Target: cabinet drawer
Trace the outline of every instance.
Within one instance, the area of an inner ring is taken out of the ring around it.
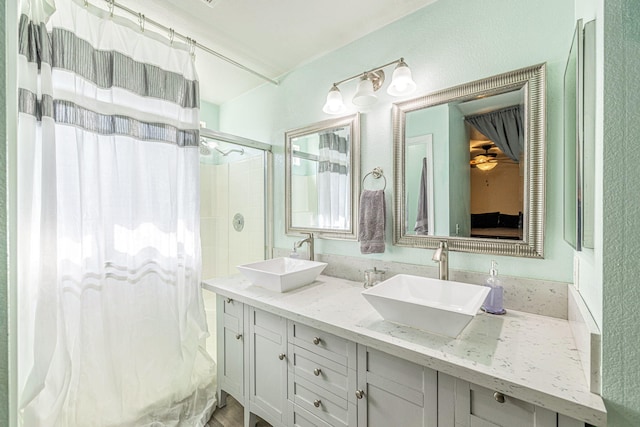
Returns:
[[[332,426],[304,409],[295,404],[288,400],[289,416],[289,421],[288,425],[295,427],[332,427]]]
[[[234,300],[230,298],[220,296],[223,302],[222,308],[223,306],[223,313],[238,319],[241,319],[243,315],[243,303]]]
[[[468,382],[456,379],[455,394],[455,425],[463,427],[483,426],[490,427],[498,426],[503,427],[549,427],[557,425],[557,414],[553,412],[535,405],[506,395],[498,394],[494,391]]]
[[[356,365],[355,349],[356,349],[355,343],[326,332],[298,323],[289,322],[289,342],[294,345],[308,350],[321,356],[346,366],[354,370]]]
[[[324,389],[315,385],[312,383],[301,378],[295,378],[291,377],[289,383],[289,397],[292,402],[299,407],[307,411],[332,426],[342,426],[347,427],[356,425],[356,406],[345,399],[335,395]]]
[[[250,313],[251,313],[251,324],[260,330],[272,333],[280,336],[284,333],[283,328],[284,322],[283,318],[274,314],[264,311],[256,309],[252,309]]]
[[[413,390],[423,390],[423,370],[426,368],[383,352],[367,348],[365,361],[366,373],[401,384]]]
[[[347,399],[349,390],[355,391],[356,387],[356,371],[350,369],[346,366],[323,357],[316,354],[303,348],[289,345],[290,365],[291,373],[297,378],[301,378],[310,382],[342,398]]]

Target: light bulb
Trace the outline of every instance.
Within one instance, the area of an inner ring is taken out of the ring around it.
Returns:
[[[387,93],[393,96],[403,96],[408,95],[414,92],[416,88],[415,82],[413,81],[411,71],[405,62],[401,60],[396,67],[393,73],[391,82],[387,90]]]
[[[361,79],[358,84],[357,91],[352,101],[354,105],[361,107],[365,107],[370,106],[376,103],[377,97],[374,93],[373,83],[368,76],[364,75]]]
[[[323,111],[328,114],[340,114],[346,110],[340,90],[338,89],[336,85],[333,85],[327,96],[326,102],[323,108]]]

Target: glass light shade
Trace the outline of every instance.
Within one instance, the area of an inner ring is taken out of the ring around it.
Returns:
[[[414,92],[416,88],[416,85],[412,78],[411,70],[402,60],[396,67],[393,73],[391,82],[387,89],[387,94],[394,96],[403,96],[408,95]]]
[[[356,93],[352,101],[354,105],[361,107],[366,107],[375,104],[377,100],[377,96],[374,94],[374,90],[372,81],[368,77],[364,77],[359,81]]]
[[[342,113],[346,110],[340,90],[334,85],[329,92],[327,96],[326,102],[323,108],[323,112],[330,114],[338,114]]]
[[[479,169],[483,171],[487,171],[491,170],[496,167],[498,163],[495,161],[490,161],[491,159],[490,157],[483,155],[478,155],[476,156],[475,156],[472,164],[473,164]]]

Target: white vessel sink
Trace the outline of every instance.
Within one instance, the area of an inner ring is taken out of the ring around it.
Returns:
[[[279,292],[286,292],[300,287],[313,282],[324,269],[328,263],[283,257],[237,266],[238,270],[253,284],[267,289]]]
[[[386,320],[402,324],[426,331],[456,338],[477,313],[490,290],[488,287],[450,281],[399,274],[361,293],[378,313]]]

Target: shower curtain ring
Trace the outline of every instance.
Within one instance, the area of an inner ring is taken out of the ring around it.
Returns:
[[[192,57],[194,61],[195,59],[195,52],[197,45],[197,43],[195,39],[189,39],[190,45],[190,54]]]
[[[108,6],[110,17],[111,18],[113,18],[114,12],[114,4],[115,0],[107,0],[108,2]]]
[[[169,37],[170,43],[172,46],[174,41],[175,35],[175,30],[172,28],[170,28],[169,31]]]
[[[87,7],[89,6],[89,4],[88,0],[84,0],[84,6]]]
[[[141,13],[139,13],[139,23],[141,30],[141,32],[144,32],[145,28],[145,15]]]

